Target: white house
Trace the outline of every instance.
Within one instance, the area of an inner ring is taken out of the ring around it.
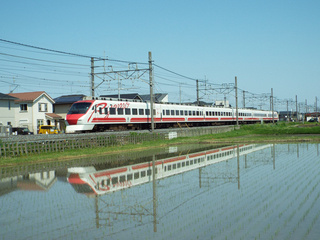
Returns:
[[[6,94],[0,93],[0,125],[13,125],[15,122],[15,108],[17,108],[16,104],[14,104],[14,101],[18,99],[17,98]]]
[[[56,125],[59,129],[58,121],[61,117],[58,115],[53,113],[53,105],[54,101],[46,92],[42,91],[36,92],[13,93],[7,94],[18,99],[14,101],[15,121],[12,127],[28,127],[31,132],[37,133],[38,126],[43,125]]]

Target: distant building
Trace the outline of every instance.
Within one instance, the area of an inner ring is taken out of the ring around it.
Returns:
[[[155,93],[154,96],[154,102],[157,103],[167,103],[169,102],[168,95],[169,94],[163,93]],[[144,102],[145,101],[150,102],[150,94],[145,94],[147,95],[140,95],[140,96]]]
[[[131,93],[129,94],[120,94],[120,99],[136,100],[144,101],[142,99],[138,93]],[[100,95],[100,97],[109,98],[113,98],[118,99],[118,94],[113,94],[111,95]]]

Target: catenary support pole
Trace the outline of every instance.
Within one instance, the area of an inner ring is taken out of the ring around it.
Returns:
[[[94,59],[95,58],[91,57],[91,96],[93,97],[95,96],[94,83]]]
[[[238,102],[237,87],[237,77],[235,77],[235,96],[236,100],[235,98],[236,102],[236,125],[238,126],[239,125],[238,118]]]
[[[148,53],[149,65],[149,77],[150,93],[150,103],[151,119],[151,132],[155,131],[154,130],[154,112],[153,107],[154,102],[153,89],[153,80],[152,63],[152,56],[151,52]]]

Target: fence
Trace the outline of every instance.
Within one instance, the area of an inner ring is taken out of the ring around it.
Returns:
[[[128,133],[116,133],[112,134],[108,133],[69,135],[64,134],[59,135],[33,136],[24,136],[20,139],[14,138],[3,140],[0,144],[0,157],[8,157],[23,156],[31,154],[49,153],[65,151],[65,150],[102,147],[116,146],[120,146],[128,144],[135,144],[149,141],[170,139],[174,137],[189,137],[230,131],[234,129],[234,126],[221,126],[217,127],[200,128],[184,129],[176,129],[161,131],[154,133],[138,133],[134,132]]]

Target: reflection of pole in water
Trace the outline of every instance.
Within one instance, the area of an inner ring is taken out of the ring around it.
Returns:
[[[156,206],[157,202],[156,195],[156,176],[155,159],[155,155],[153,154],[152,166],[153,180],[153,212],[154,222],[153,220],[154,228],[154,232],[157,232],[156,217],[156,210],[157,210]]]
[[[273,157],[273,168],[275,171],[275,144],[273,144],[272,159]]]
[[[202,168],[199,168],[199,188],[201,188],[201,172]]]
[[[297,156],[299,159],[299,144],[297,144]]]
[[[245,156],[245,168],[247,168],[247,153]]]
[[[319,156],[319,144],[317,144],[317,156]]]
[[[240,189],[240,170],[239,155],[239,143],[237,146],[237,165],[238,179],[238,189]]]
[[[98,195],[96,195],[95,198],[95,206],[96,220],[96,228],[99,228],[99,212],[98,199]]]

